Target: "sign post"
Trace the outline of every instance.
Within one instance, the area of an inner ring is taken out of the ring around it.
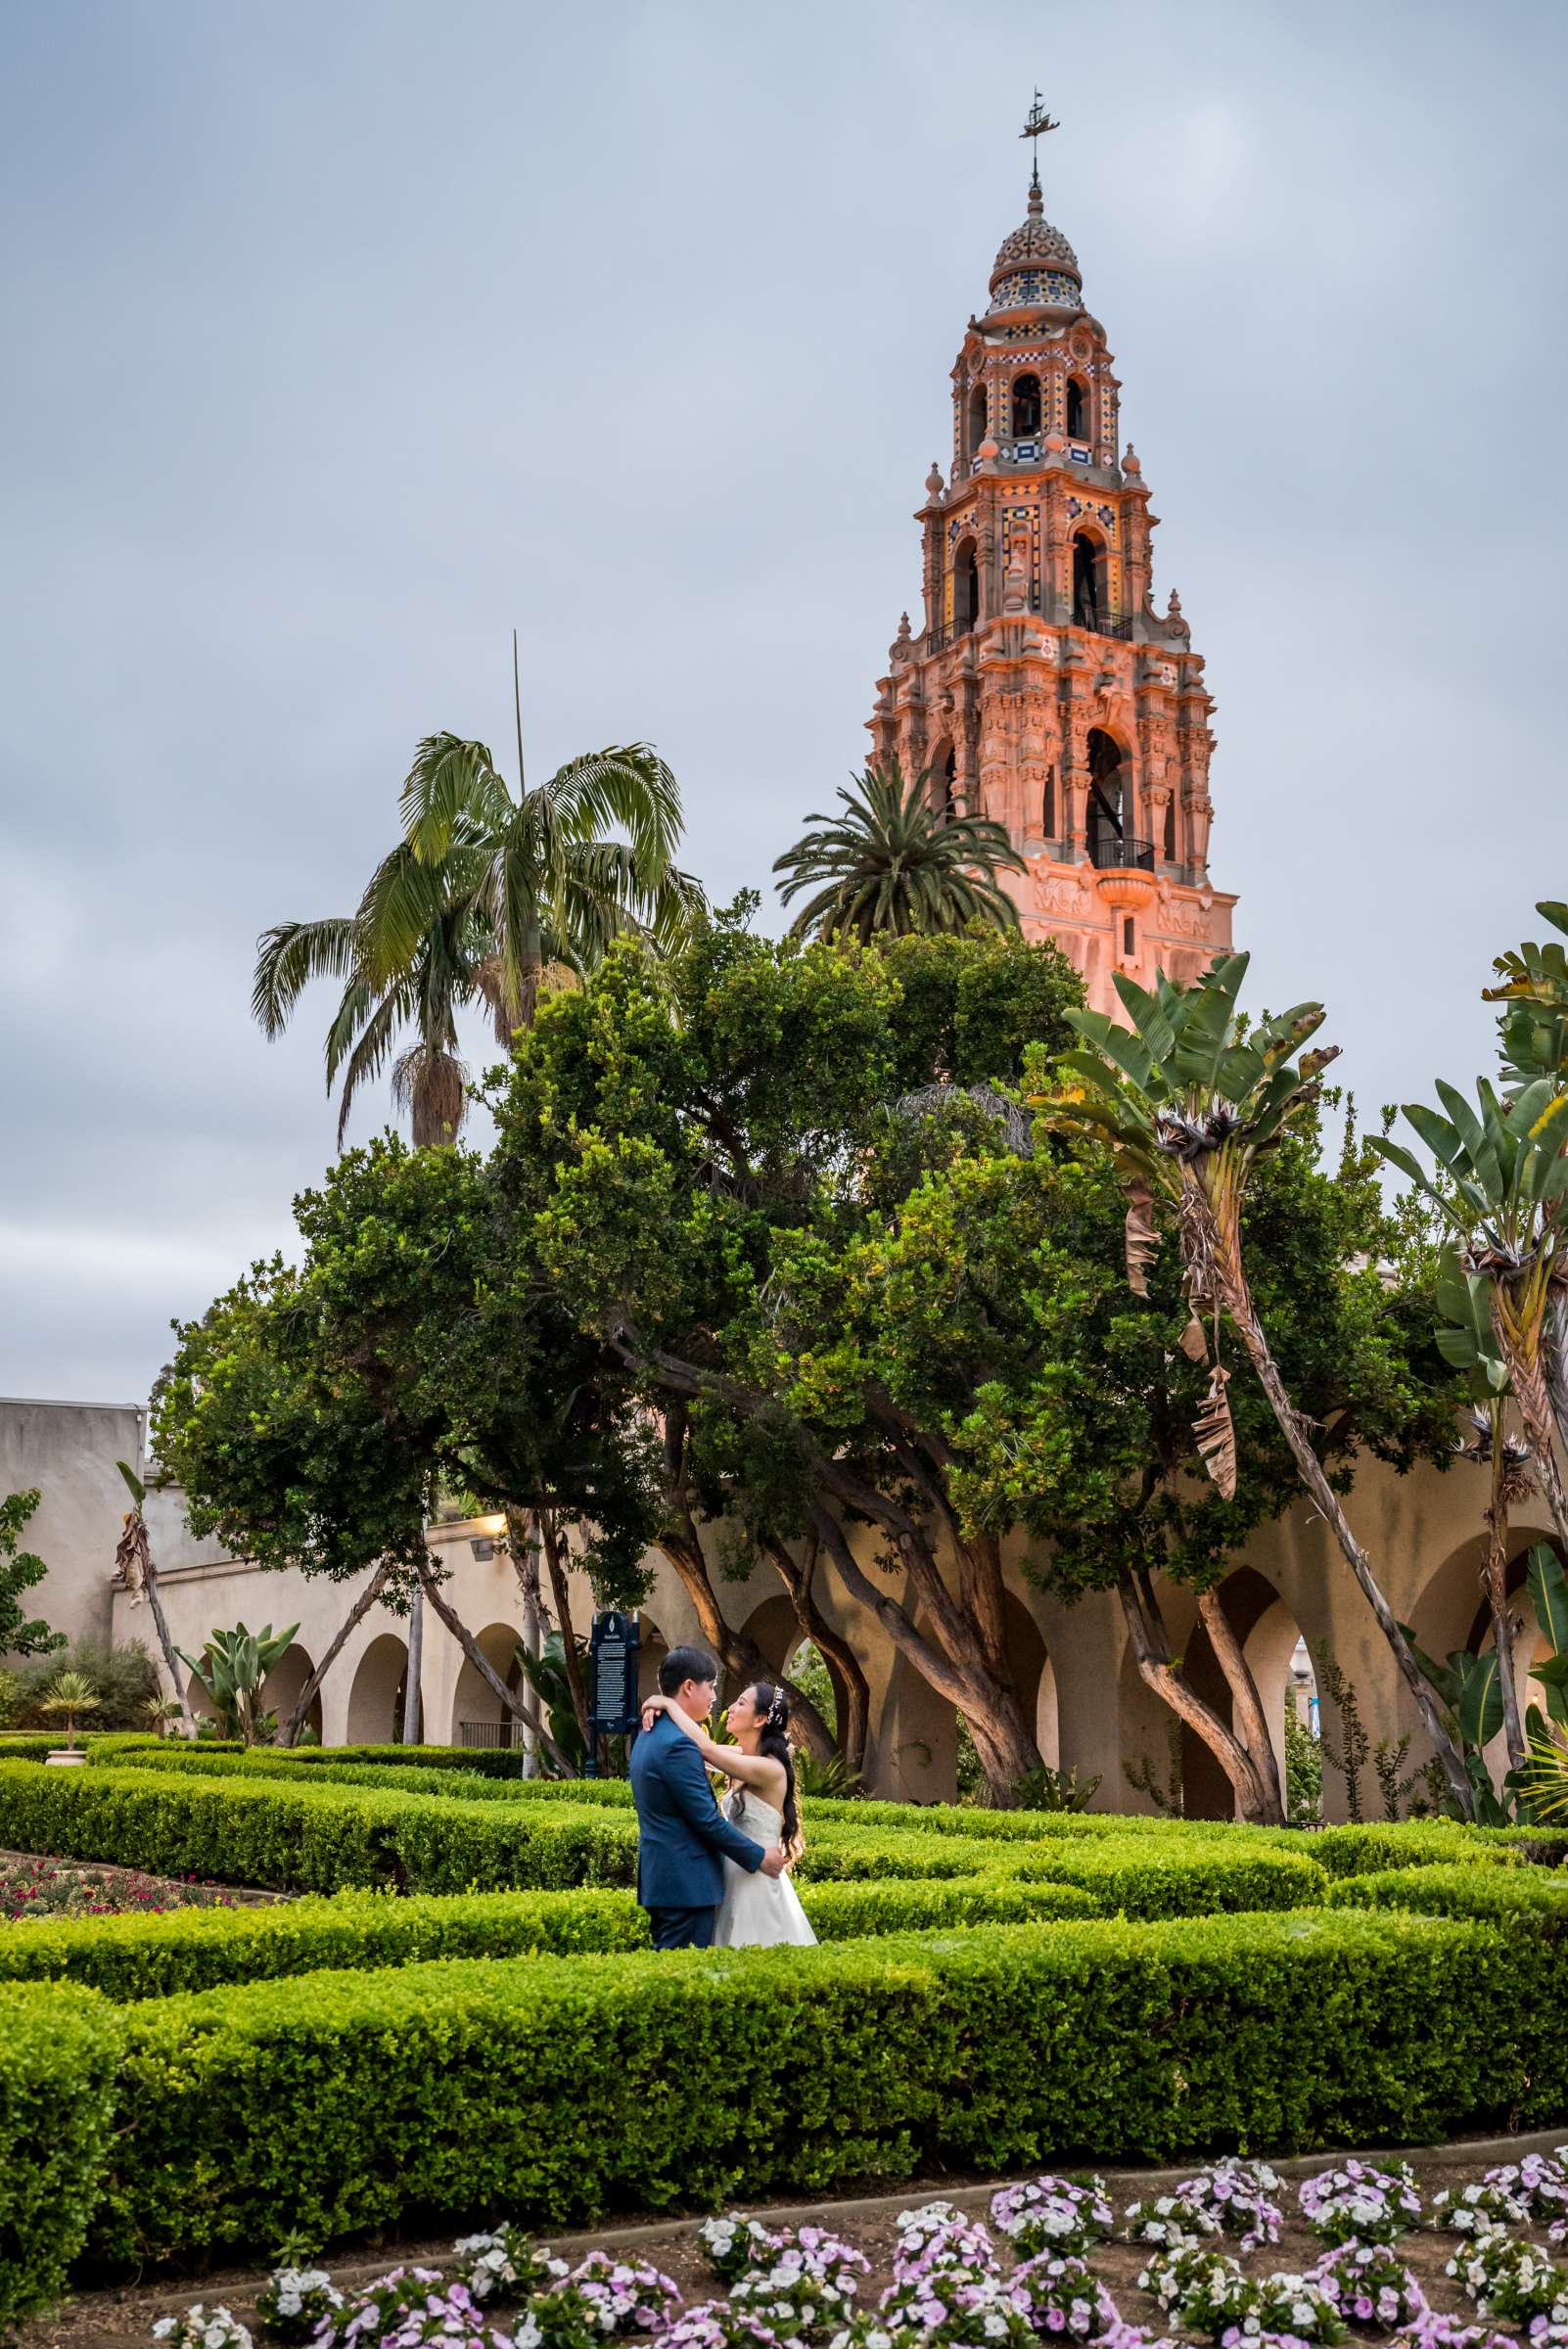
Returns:
[[[629,1734],[637,1726],[639,1715],[638,1690],[639,1620],[615,1609],[594,1614],[590,1636],[588,1743],[583,1774],[596,1776],[598,1737]]]

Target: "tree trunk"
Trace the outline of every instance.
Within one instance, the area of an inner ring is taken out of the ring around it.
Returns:
[[[813,1588],[815,1567],[820,1550],[820,1537],[813,1531],[807,1536],[807,1556],[798,1564],[783,1542],[768,1539],[761,1543],[789,1592],[803,1634],[820,1652],[834,1688],[837,1713],[837,1747],[847,1770],[857,1778],[863,1773],[869,1729],[870,1691],[866,1676],[853,1647],[827,1621],[815,1599]]]
[[[1506,1554],[1509,1507],[1505,1430],[1505,1405],[1491,1408],[1491,1502],[1487,1513],[1488,1541],[1481,1578],[1492,1620],[1499,1670],[1506,1747],[1510,1769],[1522,1768],[1528,1755],[1516,1682],[1512,1618],[1506,1602]]]
[[[1151,1623],[1130,1572],[1119,1575],[1118,1591],[1141,1679],[1180,1720],[1202,1739],[1224,1772],[1234,1793],[1238,1817],[1252,1824],[1283,1824],[1276,1784],[1271,1796],[1250,1752],[1219,1715],[1186,1683],[1170,1655],[1162,1622]]]
[[[1306,1435],[1304,1423],[1292,1405],[1252,1302],[1245,1279],[1227,1261],[1211,1207],[1200,1192],[1189,1192],[1207,1221],[1214,1274],[1222,1289],[1224,1305],[1292,1453],[1300,1476],[1352,1571],[1391,1649],[1463,1818],[1474,1819],[1474,1796],[1462,1756],[1444,1724],[1433,1693],[1420,1671],[1408,1644]]]
[[[459,1644],[465,1656],[507,1712],[526,1727],[530,1727],[563,1775],[574,1775],[570,1758],[562,1751],[530,1706],[519,1694],[508,1687],[486,1658],[475,1638],[446,1600],[428,1566],[420,1568],[420,1581],[426,1597],[436,1614]]]
[[[507,1506],[508,1545],[520,1588],[523,1617],[521,1645],[530,1661],[537,1664],[541,1646],[538,1561],[534,1513]],[[540,1776],[538,1738],[526,1725],[523,1733],[523,1773],[526,1779]]]
[[[1198,1611],[1231,1693],[1233,1727],[1255,1769],[1269,1818],[1268,1823],[1284,1824],[1285,1811],[1276,1756],[1254,1676],[1216,1592],[1206,1593],[1198,1600]]]
[[[552,1512],[540,1511],[538,1520],[557,1621],[563,1644],[563,1661],[574,1712],[586,1750],[591,1742],[588,1695],[577,1651],[562,1540]]]
[[[404,1708],[401,1727],[402,1743],[407,1747],[422,1743],[422,1663],[424,1611],[422,1590],[417,1588],[411,1592]]]
[[[1002,1808],[1010,1803],[1018,1781],[1041,1766],[1038,1748],[1025,1721],[1016,1691],[980,1668],[959,1663],[926,1637],[892,1592],[872,1582],[855,1557],[851,1543],[831,1511],[813,1495],[809,1504],[814,1525],[845,1588],[888,1633],[889,1637],[933,1688],[964,1714],[993,1798]]]
[[[179,1667],[158,1587],[157,1572],[149,1548],[142,1555],[144,1586],[161,1654],[172,1682],[174,1694],[180,1706],[184,1735],[193,1739],[197,1733],[196,1716]]]
[[[278,1739],[279,1747],[294,1747],[312,1702],[351,1633],[382,1593],[391,1569],[385,1562],[377,1568],[331,1641],[322,1659],[307,1680]]]

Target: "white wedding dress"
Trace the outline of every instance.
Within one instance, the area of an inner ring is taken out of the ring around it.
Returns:
[[[770,1878],[760,1871],[751,1873],[726,1858],[722,1861],[724,1887],[714,1935],[714,1947],[812,1945],[817,1941],[789,1875]],[[781,1840],[782,1820],[780,1813],[744,1787],[737,1787],[722,1807],[730,1821],[767,1849]]]

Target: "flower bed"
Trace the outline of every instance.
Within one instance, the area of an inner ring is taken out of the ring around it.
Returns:
[[[43,1857],[0,1858],[0,1920],[31,1922],[164,1912],[185,1908],[235,1908],[236,1893],[222,1885],[156,1877],[137,1870],[104,1865],[91,1866]],[[0,1953],[0,1976],[8,1972]]]

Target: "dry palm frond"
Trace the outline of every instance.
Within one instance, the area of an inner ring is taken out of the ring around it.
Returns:
[[[1227,1499],[1234,1498],[1237,1479],[1237,1453],[1235,1433],[1226,1391],[1230,1373],[1217,1360],[1212,1367],[1209,1392],[1194,1423],[1194,1433],[1205,1467],[1221,1495]]]
[[[122,1532],[115,1555],[115,1571],[130,1593],[132,1605],[142,1603],[146,1597],[150,1548],[148,1534],[140,1509],[125,1513]]]
[[[1196,1363],[1204,1363],[1208,1359],[1208,1338],[1202,1322],[1197,1313],[1193,1311],[1178,1339],[1180,1350],[1187,1359]]]
[[[1125,1223],[1126,1267],[1129,1285],[1133,1294],[1141,1298],[1148,1298],[1148,1270],[1158,1250],[1159,1240],[1152,1219],[1153,1194],[1148,1184],[1139,1175],[1133,1175],[1128,1185],[1128,1202]]]

